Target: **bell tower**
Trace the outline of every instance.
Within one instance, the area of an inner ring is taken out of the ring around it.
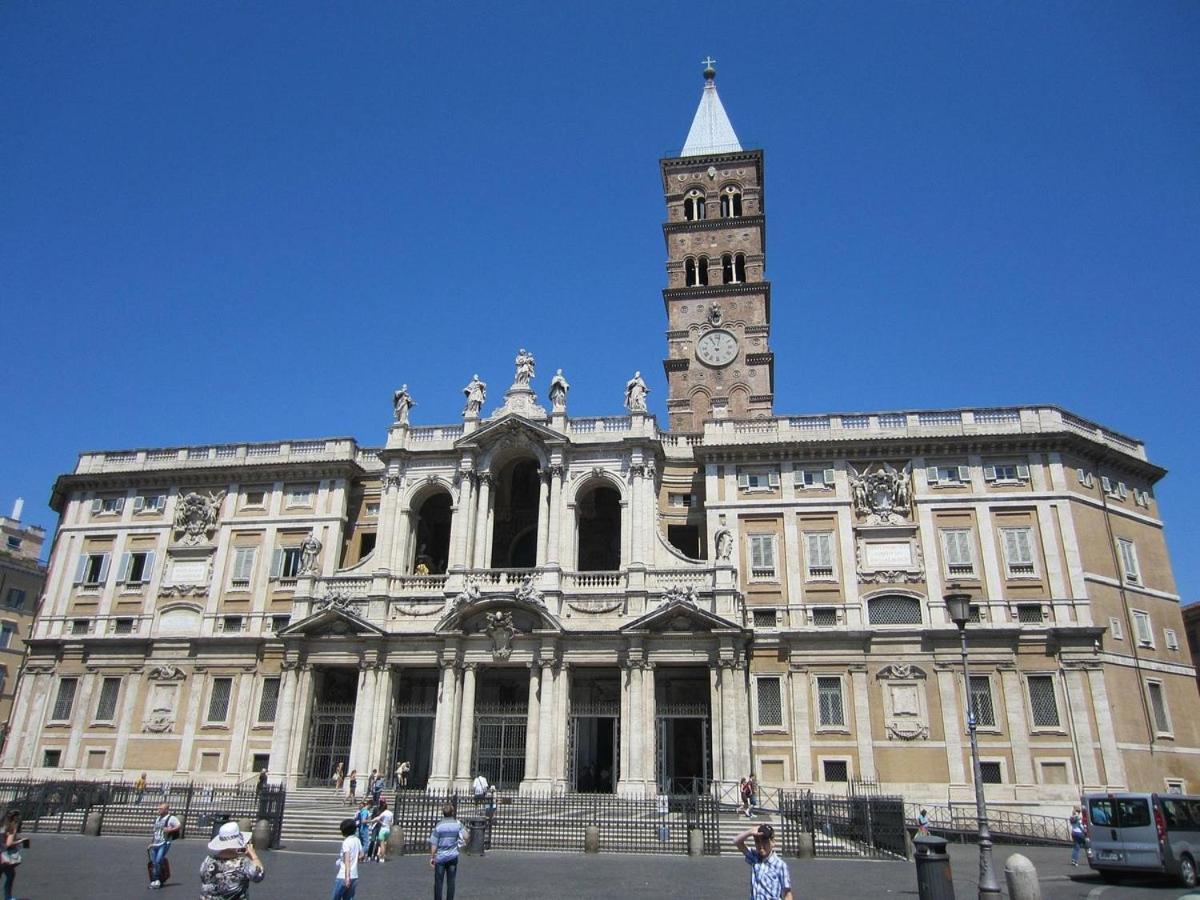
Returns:
[[[692,125],[679,156],[659,160],[668,217],[663,226],[667,252],[667,287],[662,291],[668,320],[666,370],[668,385],[667,409],[670,430],[702,431],[704,420],[712,417],[753,418],[773,415],[773,355],[769,349],[770,285],[765,279],[765,224],[762,150],[743,150],[716,91],[714,60],[705,59],[704,88]]]

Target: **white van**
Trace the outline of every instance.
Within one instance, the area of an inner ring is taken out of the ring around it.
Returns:
[[[1200,857],[1200,796],[1164,795],[1153,793],[1084,794],[1081,804],[1088,843],[1087,853],[1090,866],[1107,882],[1116,882],[1123,873],[1161,873],[1175,876],[1189,888],[1197,885],[1197,861]]]

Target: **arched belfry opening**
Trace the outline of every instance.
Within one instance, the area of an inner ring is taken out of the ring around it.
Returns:
[[[497,568],[534,568],[537,563],[537,539],[539,508],[540,471],[537,461],[532,459],[520,459],[507,464],[497,474],[493,507],[494,513],[494,527],[490,567]]]
[[[412,568],[413,573],[430,574],[442,574],[446,572],[449,558],[451,519],[452,515],[450,495],[445,490],[440,490],[425,497],[416,508]]]
[[[580,494],[576,502],[578,535],[578,552],[577,571],[615,571],[621,568],[621,504],[619,491],[603,483],[597,483]]]

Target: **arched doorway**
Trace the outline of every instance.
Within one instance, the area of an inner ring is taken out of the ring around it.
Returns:
[[[577,513],[578,544],[577,571],[615,571],[621,567],[621,504],[619,491],[605,484],[599,483],[579,495],[576,505]]]
[[[447,570],[450,549],[451,509],[451,497],[444,491],[440,490],[425,498],[417,508],[414,533],[415,537],[412,564],[412,571],[424,574],[444,574]]]
[[[524,459],[512,462],[502,468],[497,476],[494,497],[494,528],[490,566],[494,568],[534,568],[537,563],[537,536],[540,490],[540,470],[536,460]]]

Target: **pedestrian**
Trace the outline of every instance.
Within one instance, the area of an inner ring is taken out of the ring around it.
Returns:
[[[152,841],[148,848],[149,859],[148,872],[150,879],[149,887],[155,889],[160,888],[170,877],[170,869],[167,857],[172,841],[181,834],[182,826],[180,820],[170,812],[169,805],[165,802],[158,805],[158,815],[153,823]]]
[[[929,826],[929,817],[926,808],[921,808],[917,817],[918,833],[927,835],[930,833]]]
[[[1085,848],[1086,836],[1080,806],[1075,806],[1069,819],[1069,825],[1073,846],[1071,858],[1071,865],[1077,867],[1081,853]]]
[[[773,827],[764,823],[739,835],[734,841],[735,845],[752,868],[751,879],[751,900],[789,900],[793,897],[789,871],[782,859],[773,852]],[[746,842],[753,837],[755,845],[753,849],[747,847]]]
[[[3,900],[14,900],[13,887],[17,868],[22,860],[21,849],[29,847],[29,842],[19,834],[21,823],[21,813],[17,810],[10,810],[5,817],[3,827],[3,843],[0,847],[0,875],[3,879]]]
[[[757,800],[757,783],[752,771],[747,778],[747,782],[749,789],[749,805],[748,814],[752,814]]]
[[[357,773],[356,769],[351,769],[348,777],[349,797],[350,804],[353,806],[356,802],[357,780]]]
[[[373,803],[378,803],[374,796],[378,773],[378,769],[372,769],[371,773],[365,784],[364,794],[371,797]]]
[[[477,803],[482,801],[486,796],[489,789],[489,785],[488,781],[484,775],[480,772],[475,778],[472,783],[472,791],[474,799]]]
[[[201,900],[246,900],[249,895],[249,884],[261,882],[265,874],[265,870],[250,841],[250,834],[239,830],[237,822],[225,822],[220,828],[217,834],[208,844],[208,855],[200,866]]]
[[[365,850],[369,843],[369,835],[370,829],[368,823],[371,817],[370,801],[365,797],[361,803],[360,808],[355,817],[357,823],[358,837],[362,846]]]
[[[338,859],[338,867],[331,900],[353,900],[356,891],[358,876],[358,864],[363,851],[363,846],[357,834],[357,826],[355,818],[346,818],[340,824],[340,829],[343,839]]]
[[[139,805],[143,799],[147,784],[146,773],[142,772],[135,781],[133,786],[134,794],[134,802]]]
[[[399,787],[403,789],[407,787],[409,775],[411,771],[411,764],[407,759],[400,764],[398,769]]]
[[[443,900],[443,882],[445,882],[445,900],[454,900],[457,867],[460,847],[465,845],[467,834],[465,826],[457,820],[454,803],[447,802],[442,809],[443,817],[435,826],[429,837],[430,853],[430,864],[434,869],[434,900]]]
[[[751,788],[747,778],[742,778],[739,782],[739,795],[742,811],[747,818],[751,817],[750,805],[751,793]]]
[[[386,784],[384,776],[381,772],[374,778],[371,788],[372,806],[378,808],[381,801],[381,796]]]
[[[386,801],[381,801],[380,807],[371,822],[374,828],[372,835],[372,847],[368,857],[380,863],[386,862],[387,843],[394,820],[394,814],[388,807]]]
[[[344,771],[343,764],[340,760],[336,766],[332,778],[335,789],[340,793],[343,787],[344,779]]]
[[[261,795],[264,790],[267,786],[268,778],[268,770],[265,765],[259,772],[256,787],[256,795]]]

